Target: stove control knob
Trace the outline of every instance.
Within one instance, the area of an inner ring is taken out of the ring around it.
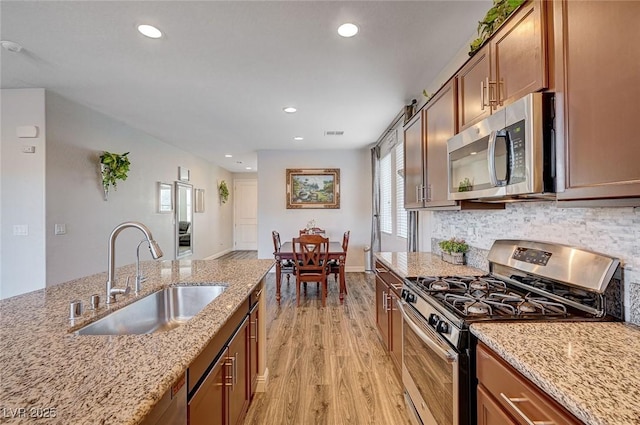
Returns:
[[[441,321],[438,322],[436,327],[436,331],[441,334],[445,334],[449,332],[449,327],[448,323],[441,320]]]
[[[429,316],[428,321],[429,325],[435,328],[437,325],[437,324],[441,322],[439,316],[434,313],[431,313]]]
[[[406,301],[410,303],[414,303],[416,302],[416,298],[415,294],[408,292],[407,293],[405,299]]]

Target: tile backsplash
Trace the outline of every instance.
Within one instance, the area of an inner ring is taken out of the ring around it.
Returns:
[[[625,309],[625,320],[640,325],[640,208],[560,208],[553,202],[527,202],[521,203],[507,204],[505,210],[478,211],[436,211],[432,213],[432,252],[438,253],[437,241],[454,236],[464,238],[471,247],[468,256],[468,264],[485,270],[489,269],[486,259],[488,251],[496,239],[521,239],[545,241],[576,246],[620,258],[623,264],[622,287]]]

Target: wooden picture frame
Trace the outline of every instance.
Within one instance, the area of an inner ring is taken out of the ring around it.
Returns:
[[[286,169],[286,209],[340,209],[340,169]]]

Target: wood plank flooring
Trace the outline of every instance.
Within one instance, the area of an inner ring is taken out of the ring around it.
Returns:
[[[318,289],[315,284],[309,284],[306,296],[302,295],[300,307],[296,307],[295,282],[293,276],[289,285],[283,276],[281,306],[275,302],[275,273],[269,273],[266,282],[267,294],[267,342],[269,377],[267,392],[257,394],[245,418],[244,425],[343,425],[378,424],[383,425],[410,424],[404,405],[400,379],[379,338],[375,322],[375,282],[372,274],[348,273],[346,277],[348,292],[344,304],[340,306],[337,283],[329,276],[329,288],[326,308],[322,308]]]

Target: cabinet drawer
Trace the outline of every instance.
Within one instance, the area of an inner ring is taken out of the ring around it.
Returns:
[[[524,425],[540,422],[550,425],[555,424],[582,424],[574,416],[547,395],[484,345],[480,343],[477,348],[477,377],[479,382],[496,401],[499,405],[515,419],[516,423]]]
[[[375,269],[376,273],[385,283],[392,290],[399,296],[403,285],[403,280],[392,272],[390,269],[380,262],[376,260],[375,265]]]

